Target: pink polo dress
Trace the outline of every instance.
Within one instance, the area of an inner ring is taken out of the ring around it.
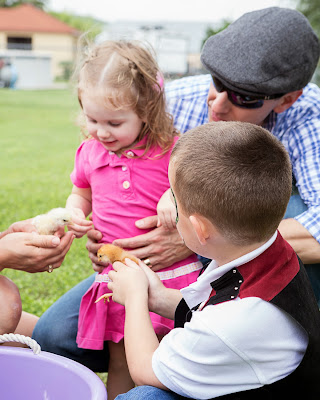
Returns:
[[[70,178],[74,185],[80,188],[91,188],[92,194],[92,214],[94,227],[103,234],[102,243],[111,243],[116,239],[133,237],[149,231],[135,228],[135,221],[148,216],[156,215],[157,203],[164,192],[170,187],[168,177],[168,168],[171,150],[159,158],[161,151],[160,147],[152,147],[147,154],[143,156],[144,150],[135,148],[145,144],[146,137],[133,148],[126,151],[126,155],[119,157],[112,152],[108,152],[98,141],[91,139],[83,142],[77,151],[75,159],[75,166]],[[108,273],[112,268],[111,264],[97,275],[94,283],[82,298],[79,315],[77,342],[79,347],[90,349],[102,349],[105,341],[119,342],[124,336],[124,322],[125,312],[124,307],[112,301],[95,303],[96,299],[106,293],[110,292],[107,286],[109,280]],[[196,281],[202,266],[195,254],[156,273],[167,288],[181,289]],[[162,335],[168,333],[173,327],[173,321],[162,317],[154,313],[150,313],[152,323],[156,333]]]

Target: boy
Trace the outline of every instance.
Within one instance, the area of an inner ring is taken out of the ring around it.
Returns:
[[[113,300],[126,306],[125,341],[127,361],[131,375],[138,387],[124,395],[120,395],[118,399],[178,399],[182,396],[197,399],[223,398],[228,399],[281,399],[296,395],[302,386],[305,398],[312,399],[319,395],[320,327],[319,311],[305,271],[291,247],[276,230],[285,212],[291,192],[291,169],[289,157],[282,144],[263,128],[249,123],[231,122],[217,122],[196,128],[181,137],[172,152],[169,170],[169,177],[176,209],[177,228],[186,245],[193,251],[213,260],[195,283],[179,291],[165,289],[155,274],[141,263],[140,268],[127,260],[127,266],[117,262],[109,275],[112,281],[108,286],[113,292]],[[159,344],[148,316],[148,309],[175,320],[175,328]]]

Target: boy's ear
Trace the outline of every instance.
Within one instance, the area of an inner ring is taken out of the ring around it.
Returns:
[[[209,239],[209,231],[207,221],[205,218],[199,215],[192,215],[188,217],[195,231],[197,236],[200,243],[200,244],[205,245],[207,242],[208,237]]]

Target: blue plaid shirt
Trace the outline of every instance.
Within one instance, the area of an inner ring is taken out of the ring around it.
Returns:
[[[283,143],[289,154],[295,179],[301,198],[307,206],[308,210],[295,217],[310,233],[320,244],[320,90],[318,86],[310,83],[304,89],[302,96],[285,112],[278,114],[271,112],[264,126],[268,130]],[[165,88],[168,110],[174,117],[175,125],[181,133],[208,122],[207,96],[211,79],[211,75],[200,75],[180,79],[167,83]]]

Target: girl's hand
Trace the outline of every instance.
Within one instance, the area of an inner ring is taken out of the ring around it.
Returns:
[[[157,226],[162,226],[170,230],[175,229],[176,227],[176,209],[171,199],[170,193],[170,189],[168,189],[162,196],[159,201],[157,206],[158,222]]]
[[[129,302],[134,298],[139,296],[143,298],[147,301],[148,299],[148,292],[149,282],[147,277],[143,269],[130,259],[126,259],[124,264],[120,262],[116,262],[112,265],[114,270],[110,271],[108,275],[111,280],[112,281],[108,283],[108,287],[113,293],[112,299],[116,302],[125,306]]]
[[[93,228],[92,222],[86,219],[84,212],[79,208],[68,208],[70,211],[72,215],[72,224],[68,226],[68,230],[74,233],[77,238],[80,238],[86,234],[89,230]]]

